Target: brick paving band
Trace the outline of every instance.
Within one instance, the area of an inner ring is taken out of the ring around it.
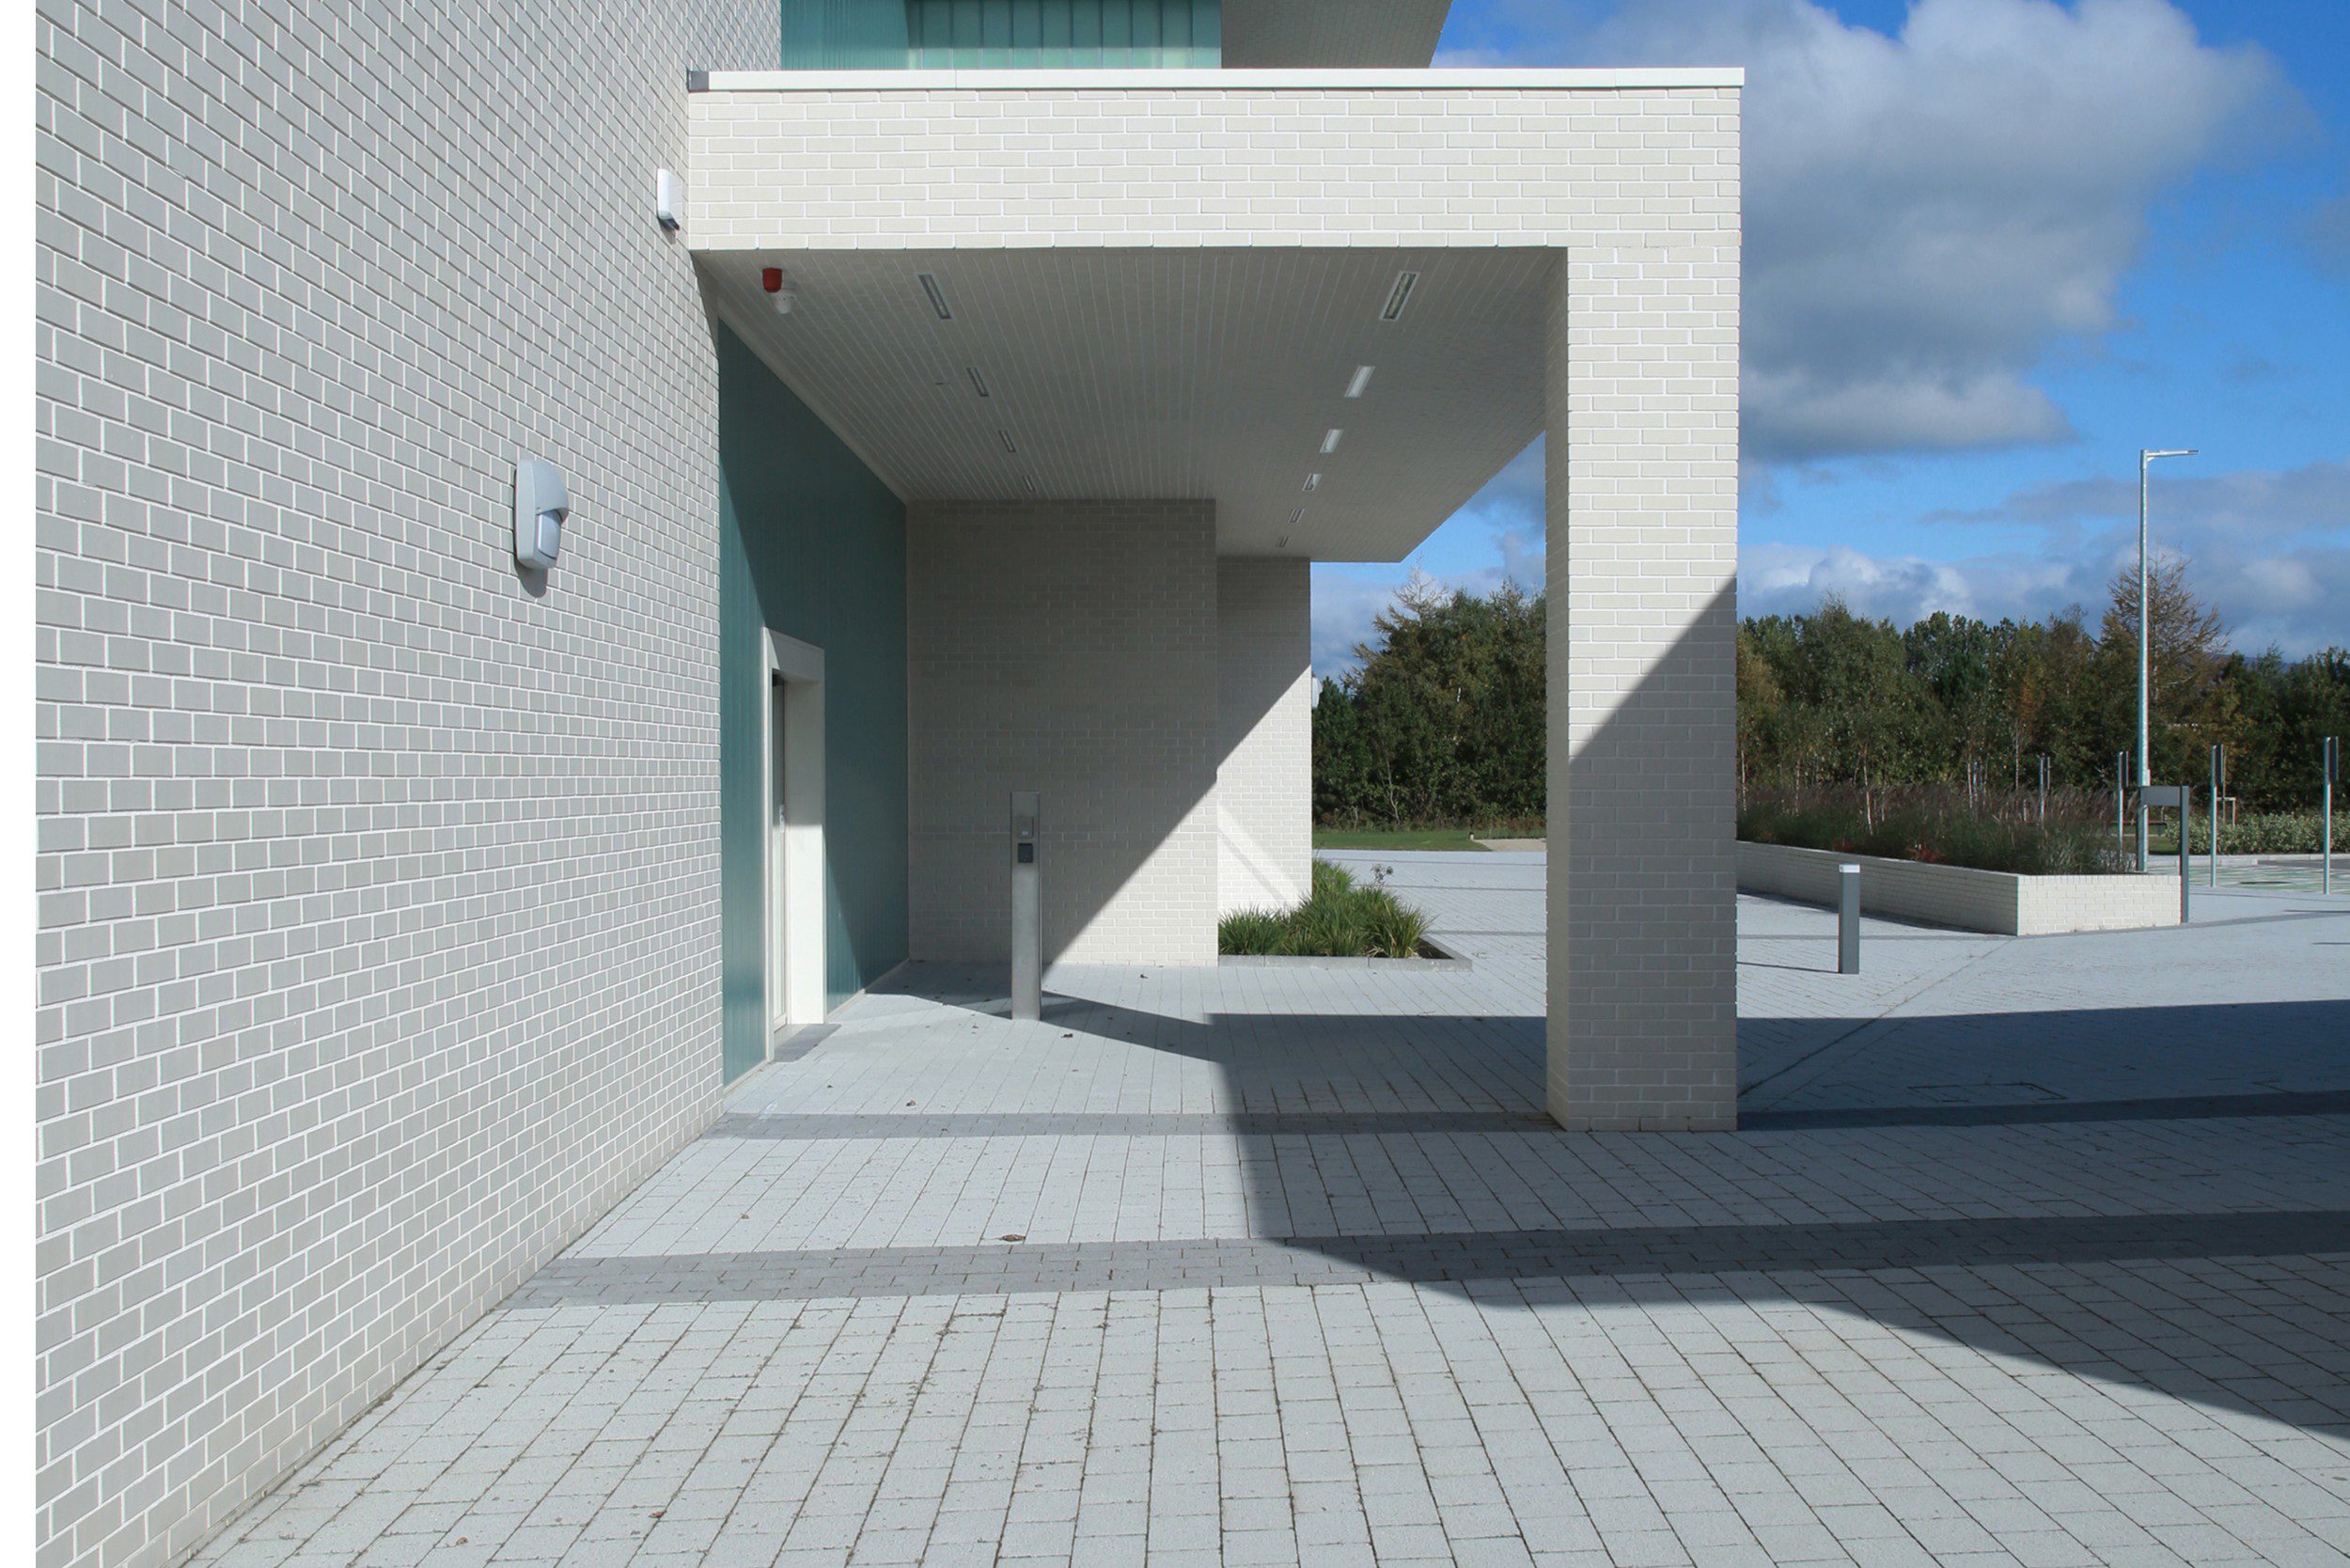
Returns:
[[[2319,1211],[1480,1231],[1412,1235],[1214,1239],[900,1248],[855,1248],[562,1258],[524,1285],[506,1305],[513,1307],[1186,1289],[1405,1281],[1418,1284],[1646,1275],[1863,1271],[1945,1266],[2059,1264],[2122,1260],[2350,1254],[2350,1210]]]
[[[1557,1131],[1555,1122],[1540,1111],[1425,1111],[1146,1113],[1095,1112],[902,1114],[730,1114],[720,1117],[706,1135],[713,1138],[790,1141],[1062,1136],[1142,1137],[1325,1135],[1495,1134]],[[2126,1121],[2160,1121],[2350,1114],[2350,1090],[1949,1105],[1895,1105],[1743,1111],[1738,1121],[1741,1132],[1769,1132],[1890,1126],[1979,1126]]]
[[[1850,1106],[1741,1112],[1740,1131],[1784,1131],[1889,1126],[1966,1126],[2126,1121],[2161,1121],[2335,1115],[2350,1113],[2350,1091],[2336,1090],[1950,1105]]]
[[[713,1138],[798,1141],[803,1140],[1064,1136],[1172,1137],[1220,1135],[1408,1135],[1418,1133],[1490,1133],[1556,1131],[1556,1123],[1539,1109],[1517,1110],[1460,1110],[1167,1113],[1115,1112],[792,1114],[730,1114],[720,1117],[706,1136]]]

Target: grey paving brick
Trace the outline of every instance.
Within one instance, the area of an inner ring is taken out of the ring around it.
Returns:
[[[986,1011],[980,978],[935,974],[859,1000],[814,1047],[738,1085],[724,1121],[200,1556],[237,1568],[332,1560],[474,1531],[465,1551],[557,1551],[561,1561],[999,1562],[1849,1562],[2323,1560],[2350,1507],[2350,1064],[2295,1022],[2316,968],[2239,981],[2164,974],[2156,997],[2192,1010],[2196,986],[2232,985],[2280,1025],[2275,1052],[2252,1068],[2241,1036],[2194,1051],[2164,1026],[2152,1056],[2125,1064],[2102,996],[2113,972],[2159,968],[2128,936],[2077,949],[1873,925],[1863,985],[1808,970],[1819,913],[1744,900],[1754,1069],[1777,1123],[1730,1137],[1564,1136],[1538,1121],[1540,875],[1524,858],[1411,858],[1396,872],[1476,960],[1469,972],[1057,972],[1052,1018],[1023,1027]],[[2267,952],[2316,938],[2252,903],[2235,938]],[[2046,1021],[2029,1050],[2006,1041],[2023,1017]]]

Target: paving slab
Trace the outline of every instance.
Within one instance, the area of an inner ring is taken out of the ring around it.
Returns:
[[[1727,1135],[1565,1135],[1541,1116],[1543,855],[1333,855],[1424,907],[1469,968],[1055,969],[1044,1020],[1014,1024],[984,972],[913,967],[736,1086],[710,1132],[201,1550],[197,1561],[232,1565],[404,1563],[2342,1562],[2350,1532],[2350,897],[2276,884],[2272,868],[2236,867],[2186,930],[2012,940],[1868,920],[1861,976],[1837,976],[1828,911],[1740,900],[1743,1131]]]

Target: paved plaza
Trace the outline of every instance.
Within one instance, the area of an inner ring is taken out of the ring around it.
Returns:
[[[1540,854],[1332,855],[1399,886],[1465,964],[1232,964],[1211,970],[1057,969],[1042,1023],[1009,1022],[993,975],[914,968],[736,1086],[719,1123],[199,1554],[213,1565],[765,1563],[2170,1564],[2350,1562],[2350,899],[2250,874],[2198,898],[2188,929],[2013,940],[1866,921],[1862,974],[1836,976],[1832,915],[1755,898],[1740,905],[1742,1130],[1735,1135],[1565,1135],[1541,1116],[1543,863]]]

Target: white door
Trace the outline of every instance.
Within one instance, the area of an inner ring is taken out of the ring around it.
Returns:
[[[767,939],[765,988],[772,1038],[822,1020],[825,1011],[824,689],[822,651],[773,631],[767,634],[768,658],[765,906]]]

